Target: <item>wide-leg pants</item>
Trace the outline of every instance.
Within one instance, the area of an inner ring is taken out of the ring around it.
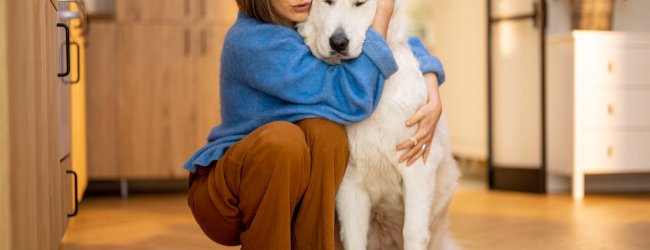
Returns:
[[[345,170],[348,158],[348,144],[347,135],[343,126],[324,119],[315,118],[302,120],[294,124],[286,122],[273,122],[262,126],[231,146],[221,159],[209,167],[202,167],[195,173],[190,174],[190,188],[188,203],[195,218],[205,234],[215,242],[225,245],[242,245],[242,249],[334,249],[335,196]]]

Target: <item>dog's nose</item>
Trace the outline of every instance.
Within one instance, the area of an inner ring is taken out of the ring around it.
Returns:
[[[329,38],[330,45],[333,50],[337,52],[342,52],[346,50],[348,46],[349,42],[349,40],[344,32],[336,32]]]

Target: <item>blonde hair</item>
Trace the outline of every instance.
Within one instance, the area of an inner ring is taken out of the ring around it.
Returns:
[[[280,15],[271,2],[272,0],[236,0],[240,10],[245,14],[249,16],[254,18],[260,22],[278,24],[287,25],[292,23],[291,21],[284,17]]]

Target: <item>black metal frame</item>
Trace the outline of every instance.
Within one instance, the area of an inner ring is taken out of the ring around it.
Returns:
[[[492,0],[487,0],[487,52],[488,102],[488,176],[489,189],[493,189],[539,193],[546,193],[546,170],[547,166],[546,157],[546,98],[546,43],[545,39],[547,19],[547,9],[546,0],[534,0],[534,13],[504,17],[492,17]],[[516,168],[516,166],[512,166],[508,168],[494,165],[493,158],[493,115],[492,111],[493,105],[493,97],[492,62],[493,56],[492,52],[493,38],[492,30],[493,24],[501,22],[528,20],[533,19],[534,25],[540,29],[541,87],[541,113],[542,117],[541,136],[541,167],[537,169]]]

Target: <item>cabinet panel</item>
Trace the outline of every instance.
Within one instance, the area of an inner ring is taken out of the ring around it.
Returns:
[[[645,49],[643,43],[608,43],[584,42],[582,43],[576,43],[576,82],[589,86],[597,84],[618,85],[643,85],[650,86],[650,81],[646,81],[647,70],[647,66],[650,61],[650,49],[647,49],[650,43],[645,43]]]
[[[74,19],[69,21],[71,29],[71,41],[76,45],[71,47],[71,73],[69,78],[72,82],[77,81],[70,86],[71,124],[71,169],[77,173],[78,177],[78,196],[81,201],[87,185],[87,133],[86,100],[86,72],[85,68],[86,50],[84,33],[80,19]],[[69,11],[78,11],[78,7],[74,4],[69,4]]]
[[[236,1],[213,0],[192,0],[193,9],[192,11],[193,15],[198,16],[199,20],[211,22],[216,22],[227,25],[232,25],[236,20],[238,11],[238,7]]]
[[[198,78],[197,85],[196,100],[197,124],[197,130],[199,134],[197,144],[199,147],[207,144],[207,137],[211,129],[221,122],[220,113],[220,70],[221,52],[225,35],[229,27],[224,25],[205,25],[198,29],[200,40],[200,52],[197,59],[195,69]]]
[[[56,21],[56,9],[49,1],[35,0],[9,1],[7,22],[8,34],[8,50],[11,61],[9,68],[9,112],[10,136],[9,141],[11,158],[10,167],[10,182],[11,230],[12,236],[10,249],[56,249],[67,223],[64,210],[64,190],[63,183],[64,173],[59,161],[59,133],[60,117],[59,113],[61,93],[57,74],[59,59],[59,48]]]
[[[650,148],[650,132],[605,132],[601,133],[584,133],[583,144],[576,148],[581,151],[581,163],[583,168],[590,173],[622,173],[647,172],[648,166],[650,166],[650,158],[648,158],[648,148]]]
[[[88,122],[88,174],[90,179],[115,179],[119,178],[117,147],[117,101],[115,73],[114,69],[115,61],[115,35],[116,25],[113,21],[92,20],[92,32],[88,33],[87,64],[87,80],[89,84],[86,90],[88,110],[87,114]]]
[[[44,201],[43,209],[50,221],[50,225],[46,230],[50,231],[50,246],[58,246],[62,238],[69,221],[66,215],[66,202],[71,199],[71,194],[66,187],[66,176],[65,171],[69,166],[65,158],[61,158],[63,151],[66,155],[70,155],[71,148],[70,145],[70,120],[66,120],[67,127],[63,130],[60,129],[63,123],[61,120],[63,117],[70,118],[70,90],[68,85],[63,83],[61,79],[57,75],[62,56],[61,45],[65,38],[63,33],[56,27],[57,19],[57,13],[55,8],[50,4],[46,4],[46,17],[45,26],[47,31],[46,48],[47,53],[46,64],[47,71],[46,73],[48,93],[47,115],[48,119],[48,150],[49,154],[48,158],[47,169],[41,169],[45,186],[41,187],[42,192],[41,197]],[[59,149],[59,153],[57,156],[55,148],[65,146],[63,150]],[[66,141],[65,144],[57,143],[61,141]],[[66,116],[60,114],[67,112]],[[61,92],[66,89],[68,92]],[[59,134],[54,131],[61,131]],[[55,105],[60,103],[62,106]]]
[[[582,123],[585,127],[592,128],[613,128],[617,129],[646,127],[650,129],[650,95],[650,91],[618,90],[609,90],[605,91],[584,91],[583,96],[583,103],[577,103],[577,109],[585,111],[579,114]]]
[[[191,19],[191,7],[190,0],[116,0],[116,14],[117,20],[121,22],[125,21],[129,22],[138,21],[143,21],[147,22],[152,21],[174,21],[187,20]]]
[[[194,123],[191,112],[192,79],[187,77],[192,49],[191,44],[191,31],[182,25],[136,24],[118,26],[117,52],[118,60],[116,67],[118,104],[117,102],[119,163],[120,170],[126,178],[171,178],[175,168],[180,168],[187,157],[185,148],[194,143]]]

